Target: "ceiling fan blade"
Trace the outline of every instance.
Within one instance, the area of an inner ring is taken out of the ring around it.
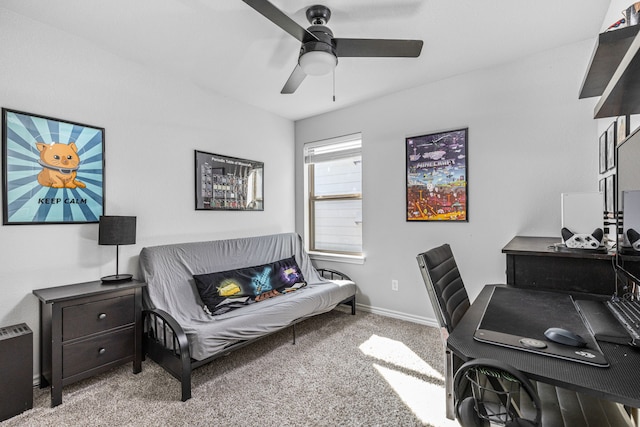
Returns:
[[[296,64],[296,66],[281,91],[281,94],[290,94],[294,93],[305,78],[306,74],[299,65]]]
[[[334,38],[336,53],[338,57],[419,57],[423,44],[422,40],[359,39],[343,38]]]
[[[316,36],[298,24],[267,0],[242,0],[248,5],[287,32],[304,44],[308,41],[319,40]]]

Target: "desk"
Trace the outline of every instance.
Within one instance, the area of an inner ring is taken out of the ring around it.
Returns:
[[[612,295],[615,290],[616,277],[613,266],[615,262],[615,255],[611,253],[586,250],[555,250],[553,245],[561,242],[560,237],[539,237],[515,236],[501,251],[506,254],[507,262],[506,269],[507,283],[512,286],[552,290],[568,292],[579,292],[608,295]]]
[[[447,339],[447,347],[455,356],[463,361],[484,357],[505,361],[521,371],[530,378],[535,380],[617,402],[636,408],[640,407],[640,393],[638,389],[640,382],[640,351],[623,345],[599,342],[602,351],[611,365],[607,368],[602,368],[522,351],[479,342],[473,339],[474,332],[481,319],[494,285],[488,285],[483,289],[460,322]],[[523,316],[530,314],[524,311]]]

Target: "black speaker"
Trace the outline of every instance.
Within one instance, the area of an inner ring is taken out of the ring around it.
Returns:
[[[31,330],[25,323],[0,328],[0,397],[0,422],[19,414],[33,407],[33,335]]]

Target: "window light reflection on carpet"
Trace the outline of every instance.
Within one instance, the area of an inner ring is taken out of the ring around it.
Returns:
[[[449,427],[458,425],[455,421],[446,418],[444,379],[443,375],[427,363],[402,342],[374,335],[358,347],[366,355],[381,361],[390,366],[383,366],[377,363],[371,364],[385,380],[403,402],[416,416],[423,423],[436,427]],[[409,372],[415,372],[414,376]]]
[[[387,368],[374,363],[374,367],[391,387],[408,408],[412,411],[421,422],[427,425],[435,427],[459,427],[458,422],[446,418],[445,391],[444,386],[428,382],[414,376],[392,369]]]
[[[359,348],[364,354],[405,369],[411,370],[423,375],[428,376],[436,380],[444,382],[444,376],[439,372],[433,368],[402,342],[383,337],[378,336],[374,334],[368,340],[361,344]]]

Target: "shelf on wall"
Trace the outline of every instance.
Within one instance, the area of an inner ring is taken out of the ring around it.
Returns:
[[[598,34],[598,40],[580,90],[579,99],[587,98],[597,96],[601,96],[628,50],[640,29],[640,24]]]
[[[617,68],[594,110],[594,118],[601,118],[640,113],[640,34],[637,34]]]

